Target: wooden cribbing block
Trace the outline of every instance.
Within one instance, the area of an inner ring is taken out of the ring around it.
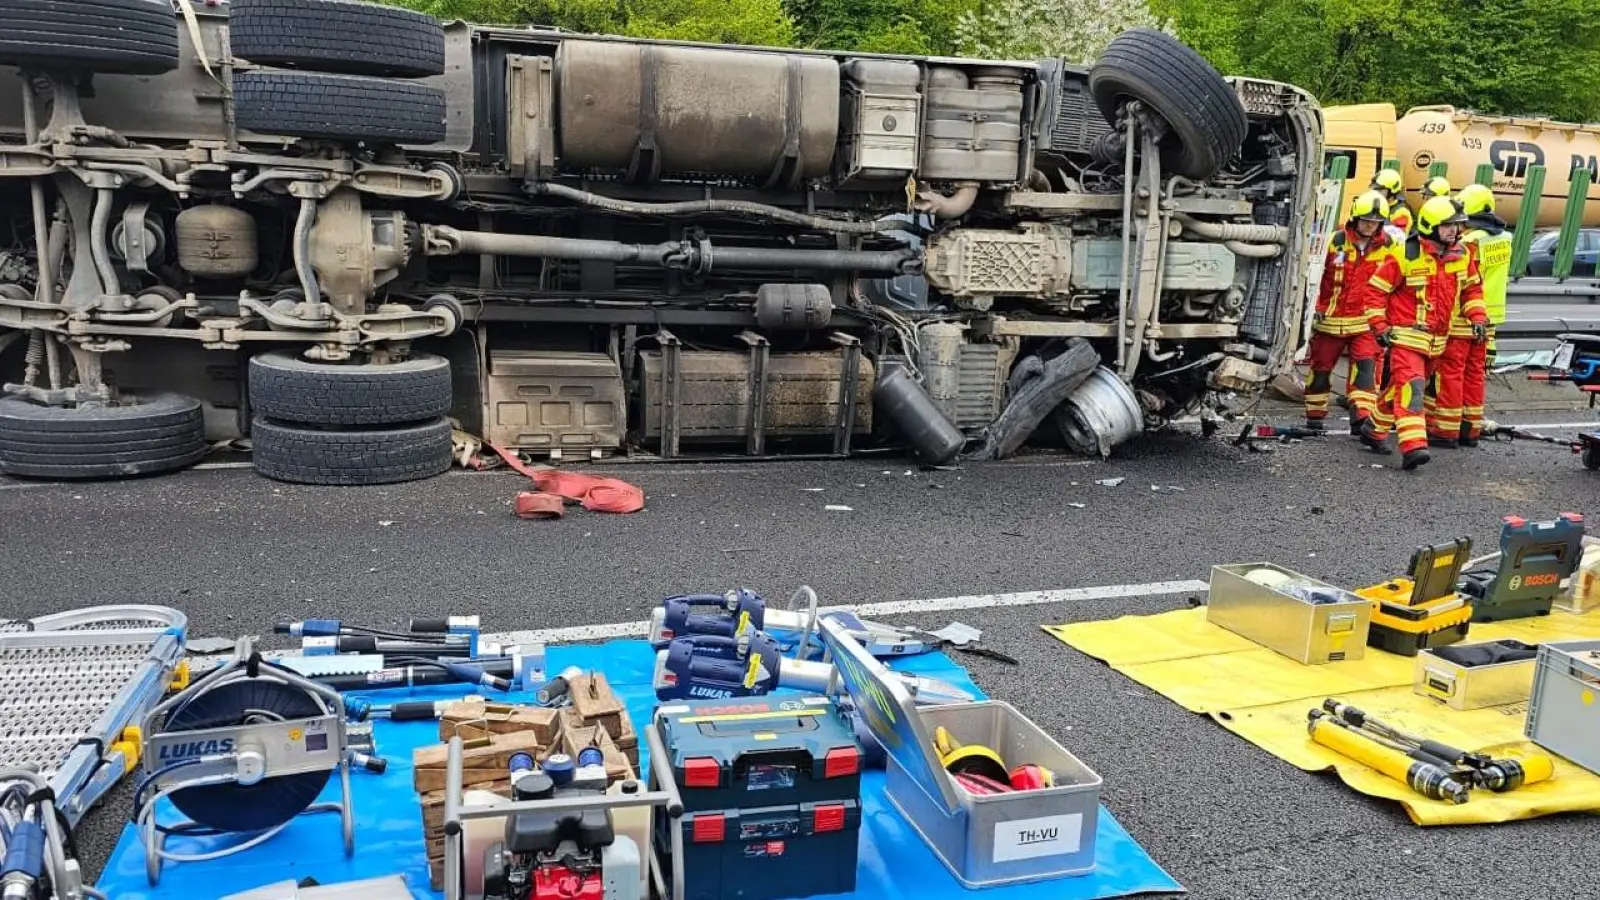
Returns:
[[[525,731],[536,734],[542,746],[549,747],[557,743],[560,726],[557,710],[534,706],[490,703],[478,697],[450,704],[440,717],[439,735],[441,741],[448,742],[451,737],[458,735],[466,740],[493,734],[504,734]]]
[[[575,678],[569,683],[569,694],[573,710],[584,723],[601,725],[614,740],[623,736],[622,722],[627,719],[626,707],[612,689],[603,673],[592,672]]]
[[[597,725],[587,725],[575,726],[569,725],[564,728],[562,749],[576,761],[580,750],[593,746],[602,751],[608,783],[635,778],[633,765],[616,745],[604,728]]]
[[[526,752],[538,759],[549,754],[533,732],[515,732],[476,739],[464,744],[462,758],[463,788],[471,786],[507,780],[510,756],[518,752]],[[448,744],[438,744],[416,748],[413,754],[414,790],[420,794],[444,790],[446,782]]]

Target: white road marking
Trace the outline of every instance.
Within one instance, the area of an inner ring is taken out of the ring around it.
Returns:
[[[14,490],[37,489],[56,487],[63,487],[67,485],[48,483],[36,483],[19,482],[15,483],[0,483],[0,490]]]
[[[998,594],[972,595],[914,601],[897,601],[824,607],[849,611],[868,619],[883,616],[1000,607],[1013,607],[1065,602],[1156,596],[1207,591],[1208,583],[1199,579]],[[578,626],[482,635],[482,639],[505,644],[555,644],[646,636],[650,622],[644,621]]]

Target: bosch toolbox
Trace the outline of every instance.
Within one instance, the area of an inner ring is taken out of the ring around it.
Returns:
[[[860,822],[860,751],[848,719],[830,697],[771,696],[662,704],[653,723],[670,755],[671,769],[685,810],[677,826],[682,829],[683,860],[670,860],[670,819],[658,817],[654,841],[667,867],[681,865],[685,875],[685,900],[774,900],[854,891]]]

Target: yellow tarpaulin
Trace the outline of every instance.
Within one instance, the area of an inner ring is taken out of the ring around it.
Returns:
[[[1330,697],[1360,708],[1394,727],[1459,747],[1504,756],[1541,751],[1522,737],[1526,703],[1462,712],[1412,692],[1413,659],[1368,648],[1363,659],[1308,667],[1207,622],[1204,607],[1158,614],[1043,627],[1048,633],[1195,713],[1203,713],[1273,755],[1310,772],[1335,771],[1347,785],[1365,794],[1399,801],[1419,826],[1498,823],[1564,812],[1600,812],[1600,777],[1558,758],[1554,779],[1504,794],[1475,789],[1469,802],[1460,806],[1421,797],[1399,782],[1310,741],[1306,727],[1308,711]],[[1600,610],[1582,616],[1556,611],[1549,616],[1499,623],[1473,624],[1467,642],[1513,639],[1529,643],[1600,638]]]

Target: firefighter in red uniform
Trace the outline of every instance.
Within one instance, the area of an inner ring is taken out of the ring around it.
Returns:
[[[1406,235],[1412,232],[1414,224],[1410,211],[1405,202],[1403,180],[1401,174],[1396,169],[1379,169],[1371,180],[1370,189],[1383,192],[1389,204],[1391,225],[1398,230],[1398,240],[1403,240]]]
[[[1371,426],[1360,437],[1370,447],[1387,439],[1390,428],[1397,428],[1403,469],[1411,470],[1429,461],[1423,393],[1435,361],[1445,349],[1456,308],[1479,331],[1488,327],[1476,250],[1460,241],[1466,216],[1449,197],[1432,197],[1417,213],[1417,234],[1408,238],[1400,252],[1388,256],[1370,281],[1371,291],[1367,291],[1370,321],[1379,343],[1388,351],[1388,377]]]
[[[1388,203],[1380,191],[1369,191],[1357,197],[1352,204],[1350,217],[1343,228],[1333,235],[1323,271],[1308,354],[1310,369],[1305,394],[1306,425],[1311,430],[1322,431],[1330,402],[1332,370],[1347,352],[1350,360],[1347,393],[1352,413],[1352,432],[1359,435],[1374,411],[1377,399],[1376,370],[1378,346],[1368,321],[1366,308],[1367,284],[1396,245],[1385,228],[1389,215]]]

